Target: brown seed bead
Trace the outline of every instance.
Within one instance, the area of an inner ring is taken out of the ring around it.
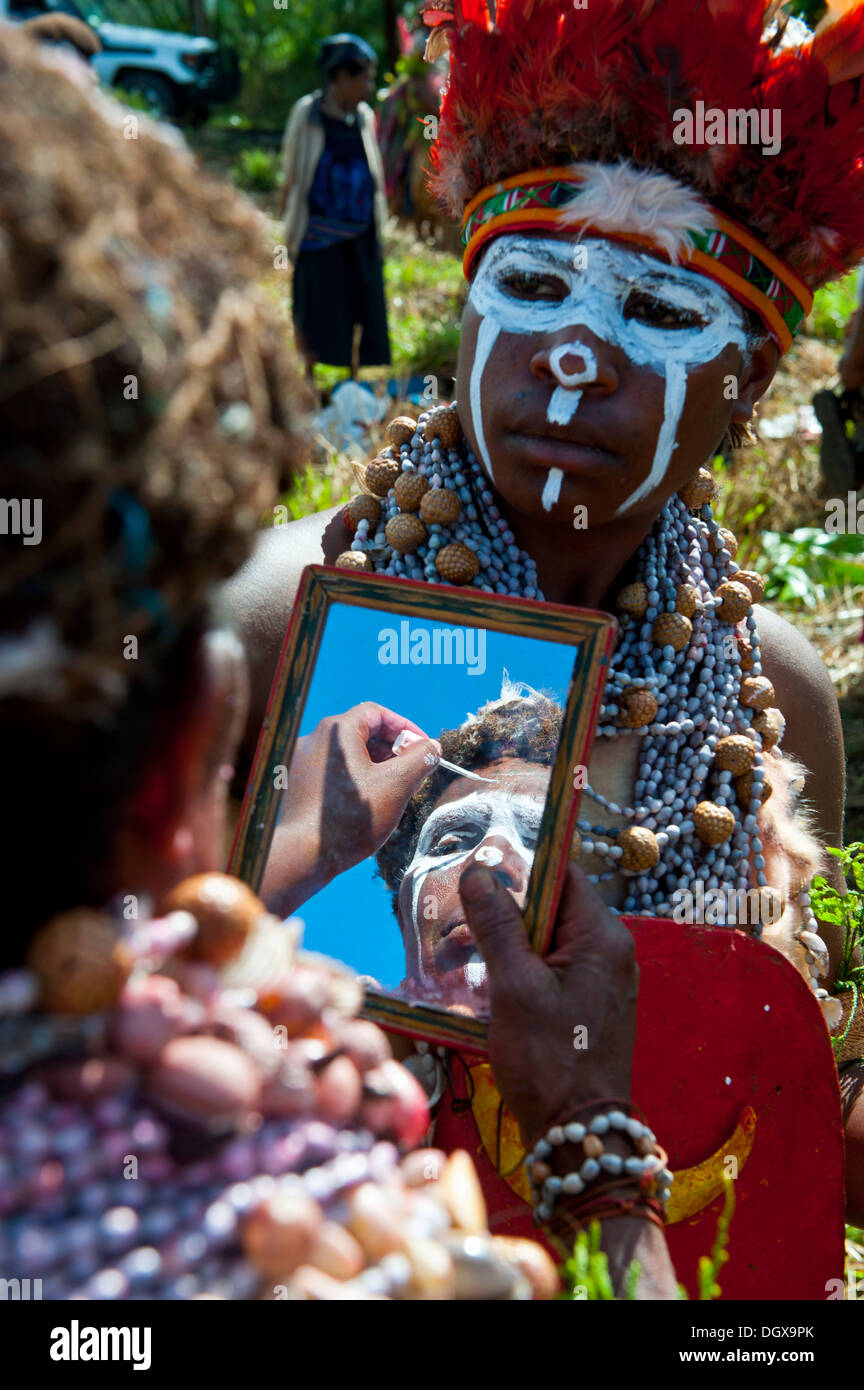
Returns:
[[[118,938],[110,919],[101,913],[86,907],[54,916],[34,934],[28,950],[26,964],[37,976],[41,986],[40,1007],[47,1012],[69,1014],[87,1014],[111,1007],[115,1004],[131,972],[133,961],[129,948]]]
[[[710,846],[719,845],[731,837],[735,828],[735,817],[730,808],[708,801],[703,801],[696,806],[693,813],[693,820],[696,833],[702,842]]]
[[[365,482],[370,491],[378,497],[385,497],[400,475],[400,465],[396,460],[383,457],[377,457],[370,462],[365,471]]]
[[[643,617],[647,609],[648,603],[648,590],[644,583],[638,581],[623,588],[618,595],[615,606],[621,611],[636,619]]]
[[[620,726],[633,729],[643,727],[652,723],[656,717],[658,710],[657,700],[649,691],[639,688],[623,691],[620,703],[620,711],[617,721]]]
[[[165,900],[163,906],[163,912],[188,911],[195,917],[199,928],[183,953],[188,958],[206,961],[217,966],[223,965],[239,954],[265,910],[263,904],[245,883],[226,874],[211,872],[189,877],[174,888]]]
[[[599,1158],[604,1151],[604,1146],[602,1141],[597,1135],[588,1133],[582,1142],[582,1147],[586,1157],[595,1158]]]
[[[739,570],[735,576],[735,582],[745,585],[749,590],[754,603],[761,602],[766,590],[766,579],[755,571]]]
[[[355,570],[368,571],[373,569],[372,561],[368,555],[361,551],[348,551],[340,553],[335,562],[336,567]]]
[[[436,557],[436,570],[443,579],[454,584],[468,584],[475,578],[480,568],[480,561],[472,549],[460,542],[454,542],[438,550]]]
[[[426,539],[426,530],[421,520],[415,515],[408,513],[402,513],[392,518],[386,525],[385,532],[387,543],[394,549],[404,554],[411,553],[417,549]]]
[[[752,605],[752,597],[747,586],[736,581],[725,581],[719,585],[714,595],[722,601],[716,613],[722,622],[736,623],[746,616]]]
[[[770,681],[765,676],[745,677],[741,682],[739,699],[742,706],[761,712],[771,706],[776,696],[774,688]]]
[[[687,618],[691,618],[700,606],[699,593],[695,586],[687,584],[681,584],[676,587],[676,610]]]
[[[745,775],[738,777],[734,783],[739,804],[747,810],[753,797],[753,776],[750,772]],[[770,797],[773,791],[773,787],[767,778],[763,778],[761,789],[761,803],[764,804]]]
[[[397,447],[404,443],[408,443],[412,439],[417,427],[416,421],[406,416],[399,416],[389,422],[386,428],[386,434],[390,443]]]
[[[394,497],[398,506],[403,513],[412,513],[418,510],[422,498],[429,489],[429,482],[423,475],[415,472],[405,472],[400,474],[394,485]]]
[[[459,518],[462,505],[457,493],[451,489],[435,488],[426,492],[420,502],[420,515],[424,522],[430,524],[451,525]]]
[[[647,1156],[654,1152],[654,1144],[651,1139],[643,1135],[642,1137],[634,1141],[634,1146],[638,1155],[643,1156]]]
[[[671,645],[675,651],[680,651],[689,643],[692,633],[692,625],[689,619],[677,612],[666,612],[658,615],[653,625],[652,632],[652,640],[659,646]]]
[[[623,852],[620,863],[624,870],[636,872],[643,872],[655,866],[659,859],[659,846],[653,832],[645,827],[627,827],[621,832],[617,842]]]
[[[700,468],[695,476],[680,490],[678,495],[688,508],[693,509],[700,508],[713,499],[716,488],[714,477],[708,469]]]
[[[462,433],[458,413],[454,407],[437,407],[429,412],[423,427],[426,440],[430,442],[437,438],[445,448],[453,448],[458,444]]]
[[[539,1188],[548,1178],[552,1176],[552,1170],[549,1165],[541,1161],[536,1161],[531,1167],[530,1173],[531,1179],[534,1185]]]
[[[709,545],[712,553],[715,554],[719,553],[720,549],[724,548],[728,551],[731,558],[734,558],[737,553],[739,544],[737,538],[731,530],[721,527],[716,534],[716,536],[712,536]]]
[[[776,708],[767,708],[757,713],[753,720],[752,726],[761,736],[763,749],[770,749],[780,742],[785,732],[785,719],[781,711]]]
[[[361,494],[351,499],[344,509],[342,514],[347,529],[353,534],[362,520],[367,520],[371,527],[375,527],[380,519],[381,511],[380,503],[377,498],[367,494]]]
[[[742,777],[752,769],[757,749],[755,743],[745,735],[732,735],[723,738],[717,743],[715,751],[715,763],[718,769],[732,772],[735,777]]]

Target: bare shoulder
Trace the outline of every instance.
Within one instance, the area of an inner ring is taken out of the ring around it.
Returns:
[[[283,526],[261,531],[251,557],[225,587],[225,602],[246,650],[250,672],[251,694],[249,716],[243,750],[254,749],[303,569],[310,564],[331,563],[349,540],[341,520],[341,508],[337,507]]]
[[[809,641],[786,619],[759,604],[755,612],[762,653],[763,672],[771,681],[776,691],[776,702],[786,718],[787,729],[782,748],[800,760],[809,771],[806,791],[816,813],[821,837],[828,844],[840,844],[845,784],[845,772],[842,729],[838,703],[827,668]]]

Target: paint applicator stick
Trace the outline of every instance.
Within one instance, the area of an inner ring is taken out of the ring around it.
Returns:
[[[469,770],[461,768],[445,759],[440,758],[438,766],[469,779],[483,782],[494,783],[497,779],[487,778]],[[405,728],[397,737],[392,745],[392,750],[395,756],[409,745],[420,740],[420,736]]]

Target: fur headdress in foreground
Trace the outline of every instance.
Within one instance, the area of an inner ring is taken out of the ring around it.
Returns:
[[[426,52],[431,57],[451,47],[451,73],[441,109],[431,185],[453,217],[462,218],[467,205],[490,186],[539,169],[559,171],[575,162],[615,163],[626,158],[635,168],[665,172],[696,191],[719,214],[746,228],[768,251],[812,291],[860,261],[864,251],[864,0],[828,0],[828,11],[814,33],[780,15],[776,0],[588,0],[580,9],[575,0],[475,0],[432,0],[420,10],[425,24],[434,30]],[[773,154],[760,143],[709,143],[713,133],[703,114],[710,109],[743,119],[746,111],[773,113],[781,144]],[[684,111],[695,117],[686,143],[680,143]]]

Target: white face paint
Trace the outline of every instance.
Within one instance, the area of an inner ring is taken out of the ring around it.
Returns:
[[[494,837],[505,840],[530,872],[544,802],[524,794],[515,794],[502,789],[494,791],[478,791],[434,809],[423,825],[414,855],[406,870],[405,879],[411,881],[411,917],[420,977],[428,982],[430,977],[424,966],[420,933],[421,903],[428,874],[445,870],[460,870],[471,856],[493,868],[503,861],[505,855],[498,846],[482,843]],[[486,966],[476,949],[463,968],[466,984],[474,990],[486,981]]]
[[[585,238],[586,255],[582,269],[575,265],[570,242],[515,233],[498,236],[485,253],[468,300],[480,318],[477,346],[470,376],[470,405],[481,461],[494,481],[483,425],[481,395],[483,373],[500,332],[540,335],[558,333],[569,327],[584,325],[598,338],[626,353],[631,362],[649,368],[665,379],[664,414],[650,472],[618,509],[617,515],[627,511],[659,485],[666,473],[674,450],[686,393],[688,369],[715,360],[730,344],[746,351],[747,331],[741,309],[725,290],[692,270],[664,263],[633,248],[598,238]],[[567,354],[585,357],[586,346],[576,340],[555,348],[558,382],[547,412],[550,423],[569,423],[579,404],[572,372],[565,383],[561,374]],[[561,479],[544,487],[543,504],[548,510],[558,498]],[[596,361],[584,361],[583,385],[596,371]],[[659,326],[653,319],[670,319],[674,326]],[[563,419],[565,398],[570,414]]]

